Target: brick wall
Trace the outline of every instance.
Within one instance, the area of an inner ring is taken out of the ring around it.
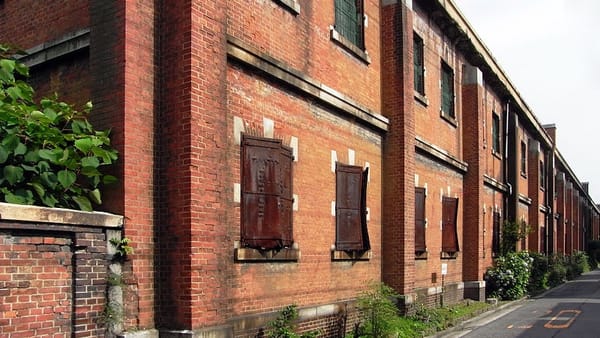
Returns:
[[[383,106],[381,111],[390,121],[390,129],[386,137],[384,146],[383,203],[383,237],[382,248],[384,252],[382,273],[383,281],[395,289],[398,293],[408,295],[412,293],[415,284],[414,237],[414,221],[415,129],[415,121],[413,87],[413,76],[412,31],[413,13],[403,2],[382,6],[381,33],[383,37],[382,52],[382,82],[386,84],[382,89]]]
[[[93,120],[99,128],[112,128],[111,140],[120,157],[114,168],[114,174],[121,178],[119,182],[110,188],[104,196],[106,210],[124,215],[129,221],[124,235],[131,239],[135,250],[131,264],[137,295],[132,306],[140,310],[128,313],[126,326],[141,329],[154,327],[154,260],[155,222],[157,215],[154,204],[155,198],[155,119],[159,118],[154,115],[157,107],[155,60],[155,15],[154,2],[140,1],[122,2],[90,1],[90,80],[92,100],[94,104]]]
[[[72,273],[72,240],[69,236],[63,237],[59,234],[42,236],[34,234],[28,235],[20,231],[12,231],[4,229],[0,231],[0,257],[2,257],[0,267],[0,332],[0,336],[29,337],[46,335],[57,337],[70,337],[72,330]]]
[[[0,227],[0,337],[39,337],[43,336],[62,337],[101,337],[107,332],[103,315],[107,302],[107,281],[108,267],[111,257],[107,253],[107,232],[114,228],[118,234],[118,228],[122,223],[122,218],[106,214],[102,215],[82,212],[75,212],[45,208],[16,206],[1,203],[0,207],[3,217]]]
[[[24,0],[17,1],[3,1],[0,5],[0,42],[10,44],[21,49],[27,49],[56,39],[66,34],[80,29],[89,27],[89,22],[88,1],[74,0],[50,1]]]

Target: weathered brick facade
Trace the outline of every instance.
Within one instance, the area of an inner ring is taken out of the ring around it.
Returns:
[[[15,206],[1,203],[2,218],[0,225],[0,337],[97,337],[105,335],[108,277],[111,260],[108,238],[119,238],[123,221],[122,217],[100,213],[91,213],[34,207]]]
[[[58,92],[66,99],[78,103],[93,100],[92,122],[100,128],[112,128],[112,140],[121,157],[113,172],[122,179],[105,196],[105,210],[125,216],[124,234],[136,249],[127,265],[124,331],[148,336],[253,337],[286,305],[298,304],[302,329],[323,328],[323,336],[337,337],[358,322],[354,299],[374,281],[384,281],[402,295],[408,312],[414,302],[432,305],[485,297],[484,274],[497,254],[494,239],[504,220],[525,221],[534,229],[518,248],[549,253],[585,250],[586,240],[599,238],[600,211],[555,147],[556,128],[540,124],[452,1],[432,0],[363,1],[364,47],[351,43],[336,29],[335,2],[284,0],[201,1],[189,0],[115,2],[94,0],[61,2],[61,10],[35,1],[6,1],[0,4],[0,41],[16,44],[32,53],[23,60],[32,66],[32,82],[41,93]],[[293,151],[293,246],[276,252],[247,248],[241,243],[242,205],[242,135],[251,135],[280,140]],[[369,168],[366,202],[371,249],[361,254],[336,251],[336,162]],[[56,250],[60,255],[40,264],[53,264],[54,274],[74,274],[73,265],[60,265],[60,257],[79,254],[61,250],[88,239],[72,232],[46,246],[47,234],[8,237],[27,256],[30,243],[38,243],[36,250]],[[425,188],[426,251],[415,251],[415,187]],[[454,223],[458,250],[443,250],[444,197],[459,201]],[[415,41],[423,43],[423,92],[415,91]],[[66,334],[82,329],[76,320],[60,317],[51,326]],[[443,94],[441,80],[450,75],[452,111],[442,111],[450,96]],[[24,34],[19,34],[31,11],[46,13],[36,17]],[[100,299],[85,312],[91,318],[103,304]],[[101,327],[89,327],[90,336],[102,336]],[[26,288],[32,294],[45,294],[46,289]],[[71,296],[53,301],[74,302]],[[34,314],[23,314],[23,324]],[[520,166],[524,148],[525,168]],[[17,287],[22,280],[9,280]]]

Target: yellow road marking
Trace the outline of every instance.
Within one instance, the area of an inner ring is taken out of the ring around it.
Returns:
[[[573,322],[576,318],[581,312],[580,310],[562,310],[544,325],[545,328],[554,329],[561,329],[568,328]],[[566,319],[566,323],[562,324],[554,324],[555,321],[560,322],[565,321]]]

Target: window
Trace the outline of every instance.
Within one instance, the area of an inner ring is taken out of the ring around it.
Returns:
[[[540,170],[539,168],[540,176],[540,187],[541,189],[545,189],[546,187],[546,182],[545,184],[546,178],[544,163],[543,161],[540,161]]]
[[[367,227],[366,193],[368,173],[368,167],[364,170],[360,167],[336,163],[336,250],[345,251],[366,251],[370,249],[370,245]]]
[[[441,92],[442,96],[441,101],[441,105],[442,115],[451,119],[455,119],[454,101],[454,76],[452,68],[442,61],[441,70]]]
[[[520,170],[522,175],[526,175],[527,173],[527,165],[526,167],[527,159],[527,147],[525,143],[525,142],[522,141],[521,144],[521,155],[520,153],[521,166]]]
[[[443,197],[442,202],[442,251],[445,253],[455,253],[459,251],[458,239],[457,230],[457,224],[458,198]]]
[[[414,90],[424,97],[425,93],[424,76],[425,76],[424,57],[424,47],[423,40],[417,34],[413,34],[414,63]]]
[[[364,37],[363,14],[363,0],[335,0],[335,29],[344,37],[353,44],[362,49],[364,49]]]
[[[299,0],[273,0],[276,2],[292,13],[292,14],[297,15],[300,13],[300,5],[298,1]]]
[[[241,213],[241,242],[243,247],[265,250],[276,250],[293,245],[292,216],[293,193],[292,186],[292,149],[284,146],[280,140],[243,135],[242,144],[241,173],[242,177],[241,190],[242,194]]]
[[[500,254],[500,232],[501,216],[500,212],[496,211],[493,214],[493,224],[492,245],[492,252],[494,256],[496,256]]]
[[[420,187],[416,187],[415,190],[415,252],[418,254],[422,253],[426,251],[426,224],[425,205],[425,201],[426,193],[425,188]]]
[[[492,149],[493,153],[498,154],[502,153],[501,152],[501,143],[500,122],[500,117],[496,114],[494,113],[492,117]]]

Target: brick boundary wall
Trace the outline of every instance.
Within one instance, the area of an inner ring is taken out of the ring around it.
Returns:
[[[107,238],[120,237],[123,221],[123,217],[105,213],[89,212],[15,205],[0,203],[0,337],[103,337],[108,333],[102,319],[107,301],[107,280],[111,257]]]

